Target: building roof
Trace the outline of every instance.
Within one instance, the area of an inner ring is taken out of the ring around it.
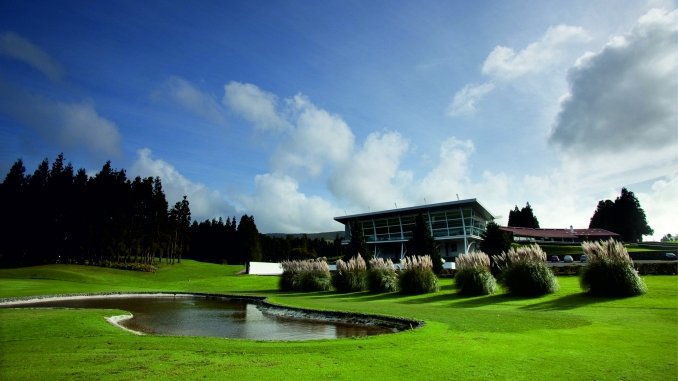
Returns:
[[[475,199],[470,199],[423,205],[379,211],[335,217],[334,220],[344,224],[354,219],[361,219],[367,217],[373,218],[377,217],[381,218],[386,217],[412,213],[414,214],[428,210],[429,211],[442,210],[447,209],[452,206],[469,206],[487,220],[494,220],[495,218],[485,207]]]
[[[619,234],[602,229],[597,228],[591,229],[573,229],[572,233],[570,229],[539,229],[516,227],[500,227],[501,230],[520,236],[540,238],[544,237],[561,238],[574,238],[586,236],[593,237],[601,237],[618,236]]]

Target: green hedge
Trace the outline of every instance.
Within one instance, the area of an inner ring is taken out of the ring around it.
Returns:
[[[669,262],[667,263],[635,263],[634,266],[638,273],[642,275],[654,274],[657,275],[678,275],[678,262]]]

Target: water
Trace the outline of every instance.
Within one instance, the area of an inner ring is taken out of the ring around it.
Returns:
[[[45,301],[16,305],[22,308],[41,308],[46,307],[116,309],[127,311],[133,314],[133,318],[120,322],[124,327],[140,332],[157,335],[200,336],[257,340],[279,340],[286,341],[328,339],[369,336],[394,332],[390,329],[369,325],[363,325],[281,317],[263,313],[255,304],[235,299],[211,299],[196,297],[175,297],[171,296],[153,297],[144,297],[135,296],[109,298],[93,297],[80,299]]]

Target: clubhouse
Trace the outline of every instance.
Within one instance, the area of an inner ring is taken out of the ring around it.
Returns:
[[[519,243],[578,244],[585,241],[594,241],[607,240],[611,238],[621,242],[621,237],[619,234],[598,228],[588,229],[574,229],[571,225],[569,229],[551,229],[512,227],[500,227],[500,229],[509,234],[513,241]]]
[[[347,244],[350,240],[351,224],[358,223],[361,227],[367,243],[373,251],[376,257],[389,258],[396,260],[401,259],[406,255],[406,242],[411,238],[416,216],[421,213],[435,240],[439,245],[441,256],[448,261],[459,255],[478,249],[481,239],[480,235],[485,229],[486,224],[496,218],[481,204],[475,199],[462,200],[366,213],[335,217],[334,219],[345,225],[345,238],[342,244]]]

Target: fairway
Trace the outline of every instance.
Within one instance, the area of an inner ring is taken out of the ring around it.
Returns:
[[[502,294],[486,297],[461,297],[454,292],[452,279],[442,279],[440,293],[416,296],[393,294],[281,293],[277,291],[277,277],[236,275],[242,266],[221,266],[185,260],[175,266],[163,266],[154,274],[84,266],[52,265],[0,271],[0,297],[114,291],[188,291],[269,296],[271,301],[287,305],[311,308],[366,312],[425,320],[427,326],[417,330],[368,338],[294,342],[255,342],[242,340],[193,337],[136,336],[105,323],[104,317],[123,313],[110,310],[0,310],[0,379],[5,380],[117,380],[302,379],[391,380],[486,379],[667,380],[678,379],[678,276],[644,276],[649,292],[641,297],[615,299],[589,297],[581,293],[577,277],[558,277],[561,289],[557,294],[536,298],[514,298]]]

